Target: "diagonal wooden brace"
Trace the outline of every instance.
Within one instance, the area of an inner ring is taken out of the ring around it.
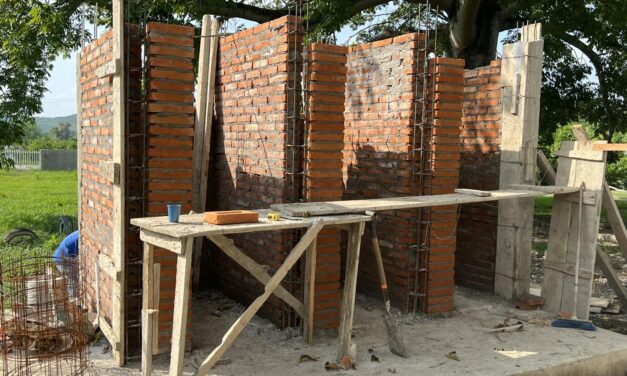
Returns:
[[[318,218],[312,225],[286,258],[284,262],[266,284],[264,293],[255,300],[234,323],[223,337],[220,345],[214,349],[210,355],[204,360],[197,371],[196,375],[206,375],[208,372],[228,349],[247,324],[277,288],[288,272],[296,263],[303,254],[308,248],[310,244],[317,236],[320,231],[324,226],[324,221]]]
[[[272,277],[266,272],[265,268],[260,265],[234,245],[234,241],[223,235],[213,235],[206,237],[216,244],[223,252],[257,279],[261,283],[266,284]],[[299,316],[304,317],[304,305],[283,287],[279,285],[273,293],[294,309]]]

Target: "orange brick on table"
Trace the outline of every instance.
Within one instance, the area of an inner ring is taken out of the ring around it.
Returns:
[[[259,214],[255,211],[245,210],[230,210],[228,211],[217,211],[205,212],[203,217],[205,222],[210,224],[221,225],[229,224],[250,223],[254,223],[258,222],[259,218]]]

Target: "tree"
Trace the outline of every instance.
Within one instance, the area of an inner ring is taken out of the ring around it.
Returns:
[[[625,99],[627,95],[627,79],[621,74],[627,68],[626,41],[625,3],[620,1],[574,0],[568,1],[512,0],[309,0],[307,18],[314,38],[328,38],[345,25],[354,26],[360,40],[372,40],[416,30],[420,3],[429,3],[433,10],[431,16],[436,22],[440,37],[436,46],[439,52],[448,56],[464,58],[468,69],[484,65],[496,57],[499,33],[527,22],[543,22],[545,41],[545,62],[541,116],[541,137],[547,143],[557,125],[584,118],[597,124],[597,132],[609,140],[615,132],[624,130],[626,123]],[[0,78],[9,69],[17,69],[24,76],[17,83],[0,82],[0,86],[16,94],[24,94],[30,113],[39,107],[44,81],[47,76],[52,58],[79,46],[79,18],[81,1],[73,0],[44,1],[0,0],[0,33],[6,41],[0,52]],[[130,22],[137,22],[141,13],[149,15],[150,20],[197,25],[204,14],[213,14],[228,19],[237,17],[259,22],[264,22],[289,14],[288,0],[157,0],[151,1],[129,0]],[[110,21],[111,0],[87,0],[88,5],[98,5],[100,22],[107,25]],[[16,137],[20,137],[20,123],[16,123]],[[0,118],[7,117],[1,107]],[[92,17],[88,8],[87,16]],[[377,16],[384,10],[385,15]]]
[[[54,127],[50,130],[50,134],[55,138],[59,140],[69,140],[72,136],[72,132],[70,123],[64,122],[63,123],[59,123]]]

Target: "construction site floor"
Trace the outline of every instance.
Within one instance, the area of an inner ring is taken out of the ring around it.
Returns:
[[[331,334],[315,338],[313,346],[305,345],[302,338],[290,330],[279,330],[268,321],[255,317],[210,374],[215,375],[266,375],[270,376],[347,374],[362,375],[539,375],[627,375],[627,336],[600,329],[594,332],[550,327],[552,316],[542,311],[521,311],[506,302],[488,294],[458,287],[455,297],[456,310],[450,317],[437,319],[405,315],[400,318],[401,326],[410,355],[407,359],[390,354],[386,344],[386,334],[382,319],[382,305],[378,300],[358,295],[354,324],[354,341],[357,345],[357,359],[356,370],[340,371],[325,371],[325,362],[334,362],[337,342]],[[192,339],[195,350],[186,354],[185,374],[193,374],[197,367],[220,341],[224,333],[245,308],[216,292],[194,298]],[[103,344],[90,348],[94,374],[105,375],[139,375],[139,360],[132,361],[124,368],[116,368]],[[520,320],[523,324],[522,330],[495,334],[487,332],[500,324],[514,324]],[[167,354],[155,357],[155,375],[166,375],[169,361]]]

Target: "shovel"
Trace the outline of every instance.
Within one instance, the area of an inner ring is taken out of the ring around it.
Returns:
[[[404,340],[398,328],[398,324],[391,314],[391,308],[386,278],[382,260],[381,252],[377,235],[376,222],[376,213],[374,212],[367,211],[366,214],[372,217],[371,226],[371,238],[372,246],[378,270],[383,298],[385,305],[385,311],[383,318],[387,333],[389,346],[392,353],[402,357],[408,357]]]

